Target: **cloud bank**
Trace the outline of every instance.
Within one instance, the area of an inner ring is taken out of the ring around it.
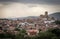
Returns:
[[[42,3],[43,4],[47,3],[45,4],[59,4],[60,6],[60,0],[0,0],[0,2],[15,2],[26,3],[34,3],[37,4],[35,3],[40,4]]]
[[[20,17],[33,16],[39,16],[40,14],[44,14],[45,11],[48,11],[49,13],[50,14],[54,12],[60,12],[60,0],[0,0],[0,18],[14,18],[12,17],[16,18],[14,17]]]

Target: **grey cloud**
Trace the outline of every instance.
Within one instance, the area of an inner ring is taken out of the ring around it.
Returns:
[[[42,4],[59,4],[60,6],[60,0],[0,0],[0,2],[15,2],[26,3],[31,3]]]

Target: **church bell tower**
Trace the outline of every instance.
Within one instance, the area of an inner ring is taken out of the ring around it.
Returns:
[[[45,11],[45,16],[47,19],[48,15],[48,11]]]

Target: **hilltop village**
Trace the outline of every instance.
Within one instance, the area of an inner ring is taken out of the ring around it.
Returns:
[[[38,31],[41,30],[43,32],[49,29],[49,28],[53,28],[58,27],[59,29],[59,25],[57,25],[54,23],[52,22],[55,22],[56,19],[54,17],[50,17],[48,16],[48,12],[46,11],[44,15],[40,15],[37,19],[31,18],[19,20],[20,19],[14,20],[2,19],[0,19],[0,33],[5,33],[2,31],[6,31],[12,34],[18,34],[20,32],[15,29],[17,29],[24,30],[22,29],[26,30],[27,35],[30,35],[28,36],[32,35],[36,35],[40,32]]]

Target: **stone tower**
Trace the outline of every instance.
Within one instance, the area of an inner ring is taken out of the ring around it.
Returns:
[[[45,16],[47,19],[48,15],[48,11],[45,11]]]

